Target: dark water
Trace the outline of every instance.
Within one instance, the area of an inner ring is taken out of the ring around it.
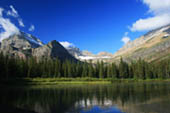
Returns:
[[[34,86],[30,87],[26,86],[5,87],[1,86],[0,99],[0,109],[2,113],[8,112],[13,113],[170,113],[170,83],[142,83],[138,84],[134,83],[132,84],[121,84],[99,85],[68,85],[46,86]]]

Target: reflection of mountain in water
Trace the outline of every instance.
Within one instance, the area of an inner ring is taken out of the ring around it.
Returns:
[[[101,113],[111,111],[109,112],[118,113],[123,113],[117,108],[116,108],[115,104],[112,103],[114,102],[106,98],[102,101],[97,99],[98,98],[92,97],[94,98],[81,99],[83,100],[78,101],[75,103],[73,108],[71,108],[69,112],[81,111],[81,113]]]
[[[107,110],[111,108],[116,107],[123,111],[127,113],[152,113],[150,112],[159,113],[168,113],[170,102],[168,97],[170,94],[170,88],[168,83],[143,84],[141,83],[139,84],[125,84],[103,85],[71,85],[67,86],[63,85],[43,87],[36,87],[30,88],[26,87],[14,88],[5,88],[1,87],[0,100],[0,105],[14,106],[16,108],[23,109],[31,111],[34,111],[38,113],[81,113],[86,111],[90,111],[88,113],[92,110],[97,106],[101,109]]]
[[[113,107],[102,108],[98,106],[95,106],[93,107],[89,110],[81,110],[81,113],[122,113],[124,112],[120,112],[122,111],[118,109],[119,108]]]
[[[102,107],[106,106],[109,107],[113,106],[113,102],[111,100],[105,99],[102,101],[98,101],[97,98],[92,98],[94,99],[89,99],[77,101],[75,104],[75,107],[89,108],[93,107],[94,106],[102,106],[100,107],[104,106]]]

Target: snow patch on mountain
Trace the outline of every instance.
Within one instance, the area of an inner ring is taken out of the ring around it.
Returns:
[[[82,60],[87,60],[100,59],[110,59],[112,57],[108,56],[79,56],[78,58]]]
[[[88,56],[78,56],[79,59],[84,60],[89,60],[96,59],[96,57]]]
[[[27,33],[23,33],[25,38],[31,42],[39,45],[42,46],[44,45],[39,39],[34,37],[30,34]]]

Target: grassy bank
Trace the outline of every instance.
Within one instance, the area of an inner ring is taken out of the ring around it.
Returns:
[[[17,85],[49,85],[66,84],[103,84],[120,83],[125,83],[142,82],[170,82],[170,79],[148,79],[144,80],[140,79],[121,79],[105,78],[100,79],[102,78],[21,78],[17,79],[7,79],[9,80],[5,79],[0,81],[0,84]]]
[[[22,79],[20,78],[18,79],[10,79],[6,80],[8,79],[1,80],[0,84],[1,83],[2,84],[10,84],[8,85],[12,84],[21,85],[19,84],[30,85],[50,85],[65,84],[107,84],[111,83],[111,79],[105,78],[107,79],[91,78],[22,78]]]

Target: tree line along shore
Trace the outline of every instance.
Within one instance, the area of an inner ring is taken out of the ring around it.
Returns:
[[[21,79],[28,78],[32,79],[35,78],[53,78],[51,79],[58,78],[55,80],[60,81],[74,81],[74,79],[78,81],[106,81],[123,79],[136,80],[159,79],[169,79],[170,77],[170,59],[168,59],[155,63],[149,63],[145,61],[140,59],[136,61],[132,61],[131,63],[127,63],[121,59],[120,60],[119,64],[111,63],[113,64],[106,64],[102,61],[95,64],[84,62],[76,62],[68,60],[62,61],[56,58],[57,59],[49,59],[45,58],[41,60],[32,57],[30,58],[25,59],[14,57],[7,56],[0,53],[0,79],[2,80],[15,79],[23,78]]]

